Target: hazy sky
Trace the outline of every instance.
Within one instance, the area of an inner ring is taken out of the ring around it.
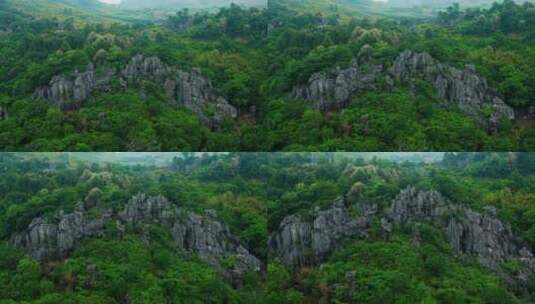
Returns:
[[[111,4],[118,4],[122,1],[120,0],[98,0],[101,2]]]

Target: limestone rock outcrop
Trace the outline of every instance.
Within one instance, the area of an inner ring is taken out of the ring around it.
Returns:
[[[44,86],[37,89],[34,95],[35,97],[52,101],[63,110],[73,110],[79,108],[83,102],[87,99],[96,87],[96,77],[94,67],[91,63],[86,67],[86,71],[81,73],[75,70],[73,77],[68,77],[61,75],[54,76],[46,87]]]
[[[366,214],[362,217],[356,218],[351,217],[346,207],[344,198],[339,198],[332,207],[326,210],[315,210],[311,216],[312,220],[305,220],[301,215],[292,215],[284,218],[276,232],[271,233],[268,241],[270,250],[280,259],[282,263],[292,269],[297,269],[302,267],[320,263],[326,259],[341,243],[345,239],[352,237],[363,237],[366,233],[369,223]]]
[[[515,111],[505,103],[493,89],[489,87],[485,78],[477,74],[474,67],[469,65],[463,70],[456,69],[440,62],[426,53],[419,53],[407,50],[397,57],[390,68],[386,69],[381,65],[364,64],[360,59],[360,66],[355,60],[352,66],[346,69],[336,69],[328,76],[323,73],[316,73],[311,76],[306,84],[294,87],[291,96],[298,98],[302,98],[311,102],[312,106],[320,110],[325,111],[347,107],[352,97],[362,92],[375,89],[383,82],[390,87],[394,85],[395,81],[412,84],[417,80],[424,80],[431,83],[437,94],[438,98],[446,103],[457,105],[460,110],[471,116],[494,133],[501,120],[515,120]],[[363,54],[369,51],[362,49]]]
[[[102,236],[105,232],[105,225],[114,224],[123,231],[125,226],[143,229],[146,225],[157,224],[169,230],[178,250],[182,252],[196,255],[203,261],[212,266],[224,276],[236,284],[240,284],[246,272],[260,271],[261,261],[240,244],[239,240],[233,236],[226,225],[218,220],[214,212],[210,212],[203,216],[178,208],[162,196],[150,197],[143,194],[138,194],[130,199],[124,209],[116,214],[109,210],[102,211],[98,217],[90,216],[81,203],[78,210],[69,214],[62,214],[58,224],[51,223],[42,217],[35,218],[27,229],[11,236],[11,244],[23,249],[31,256],[41,261],[50,261],[65,258],[86,238]],[[233,260],[232,265],[225,264],[225,260]]]
[[[149,223],[157,223],[170,229],[173,239],[179,248],[197,254],[200,259],[214,267],[237,283],[247,271],[260,271],[261,261],[246,250],[230,232],[228,226],[217,220],[215,212],[211,211],[205,217],[197,214],[177,208],[162,196],[148,197],[142,193],[132,198],[124,210],[119,214],[119,218],[128,225],[137,226]],[[234,262],[230,269],[223,266],[222,261],[231,257]]]
[[[441,63],[426,53],[418,53],[408,50],[406,50],[398,56],[389,72],[391,73],[396,80],[410,82],[414,79],[422,79],[431,83],[435,89],[439,98],[445,101],[457,104],[462,111],[476,118],[482,123],[487,123],[490,129],[495,129],[502,119],[511,120],[515,118],[514,110],[505,103],[488,85],[486,79],[476,73],[475,67],[471,65],[467,65],[463,71]]]
[[[362,67],[354,60],[352,66],[346,69],[336,69],[329,77],[321,73],[314,73],[305,85],[295,87],[292,92],[292,96],[298,98],[302,98],[312,102],[313,107],[322,111],[328,111],[340,109],[348,106],[352,96],[364,91],[374,89],[380,77],[382,77],[383,65],[365,66]]]
[[[59,75],[52,78],[48,85],[35,89],[34,98],[47,100],[64,110],[74,110],[80,108],[94,91],[108,91],[115,78],[125,89],[130,84],[140,84],[144,81],[153,81],[158,84],[162,84],[167,94],[170,104],[177,106],[182,106],[197,114],[203,123],[210,128],[218,128],[225,119],[235,119],[239,112],[212,86],[211,82],[197,71],[188,72],[169,66],[156,57],[146,57],[142,55],[136,55],[128,62],[122,70],[118,71],[108,69],[104,72],[97,73],[92,63],[88,66],[86,71],[81,73],[76,70],[72,76]]]
[[[110,220],[111,215],[109,211],[103,212],[99,218],[88,218],[85,212],[81,211],[75,211],[73,213],[62,215],[58,223],[50,223],[47,219],[40,217],[33,219],[26,230],[22,232],[14,234],[11,238],[11,243],[16,246],[25,250],[29,255],[38,260],[43,261],[47,261],[65,258],[71,251],[77,247],[82,239],[90,237],[97,237],[103,233],[105,224]]]
[[[340,198],[327,210],[314,210],[309,216],[293,215],[284,218],[277,229],[269,234],[269,253],[288,267],[295,270],[305,266],[316,265],[322,262],[348,238],[366,238],[371,224],[375,217],[380,223],[386,238],[398,225],[407,225],[415,227],[420,224],[427,223],[440,229],[455,252],[462,256],[473,257],[482,265],[502,275],[510,285],[515,287],[520,292],[525,292],[528,288],[531,276],[535,273],[535,258],[532,250],[522,240],[515,237],[509,225],[498,219],[494,208],[488,208],[482,213],[454,204],[436,191],[420,191],[413,187],[408,187],[400,192],[387,210],[379,210],[376,205],[360,202],[356,205],[358,209],[358,216],[351,215],[350,201]],[[504,268],[504,264],[512,260],[518,261],[521,266],[517,273],[509,273]]]
[[[425,222],[430,223],[442,229],[449,243],[456,252],[476,258],[480,264],[505,275],[509,282],[513,282],[523,290],[527,289],[530,277],[535,271],[535,257],[529,247],[513,235],[511,227],[497,218],[495,208],[487,207],[483,214],[464,207],[455,205],[435,191],[419,191],[413,187],[408,187],[400,192],[394,200],[390,209],[387,213],[387,217],[395,224],[409,224]],[[517,274],[505,274],[503,268],[504,264],[513,259],[518,261],[523,265]]]

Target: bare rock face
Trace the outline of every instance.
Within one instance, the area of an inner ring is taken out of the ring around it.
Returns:
[[[235,119],[238,115],[237,110],[214,88],[209,80],[198,73],[197,71],[187,72],[170,67],[165,64],[157,57],[145,57],[141,55],[137,55],[132,59],[120,74],[129,82],[138,82],[142,80],[150,80],[163,84],[170,103],[175,105],[182,106],[197,114],[203,123],[212,128],[218,128],[227,119]]]
[[[496,131],[498,125],[501,120],[512,120],[516,117],[514,110],[503,101],[493,89],[489,88],[486,79],[477,74],[474,67],[469,65],[463,71],[441,63],[426,53],[418,53],[408,50],[401,53],[394,62],[391,68],[387,70],[381,65],[362,64],[370,51],[368,46],[364,46],[359,55],[361,66],[354,62],[352,67],[345,69],[335,69],[330,77],[320,73],[313,74],[305,85],[295,87],[292,92],[292,96],[310,101],[315,108],[324,111],[347,107],[354,95],[374,89],[383,81],[389,86],[393,86],[395,80],[413,85],[415,80],[424,80],[430,82],[436,91],[439,98],[445,102],[457,105],[460,110],[471,116],[492,132]]]
[[[73,110],[79,108],[84,101],[88,98],[95,88],[97,83],[93,64],[89,64],[86,71],[82,73],[75,71],[73,77],[60,76],[54,76],[47,86],[41,87],[37,89],[34,95],[37,98],[49,100],[59,107],[63,110]]]
[[[80,241],[84,238],[95,237],[102,233],[106,222],[108,222],[110,214],[105,212],[100,218],[94,219],[88,219],[84,212],[78,211],[70,214],[63,215],[58,224],[50,223],[44,218],[40,217],[34,219],[25,231],[16,234],[11,237],[11,243],[16,246],[25,250],[29,255],[38,260],[43,261],[47,261],[65,258],[78,246]]]
[[[335,202],[331,208],[321,211],[316,209],[311,216],[312,220],[306,220],[297,215],[292,215],[284,218],[280,225],[278,230],[270,234],[269,241],[269,247],[276,257],[280,259],[283,264],[292,269],[297,269],[306,266],[317,264],[323,262],[340,244],[345,239],[352,237],[363,237],[366,233],[369,223],[366,216],[355,218],[351,217],[345,204],[345,200],[342,197]]]
[[[510,284],[515,286],[521,291],[527,290],[529,278],[535,271],[535,259],[529,247],[513,235],[510,225],[503,222],[496,217],[496,210],[491,207],[486,208],[484,213],[480,213],[461,206],[455,205],[435,191],[419,191],[413,187],[408,187],[400,192],[393,202],[391,208],[387,213],[387,217],[394,223],[403,225],[426,222],[441,228],[453,249],[458,253],[474,257],[484,266],[504,275]],[[517,274],[504,273],[503,265],[510,260],[518,260],[523,265]]]
[[[348,106],[353,95],[366,90],[374,89],[383,71],[382,65],[360,67],[355,60],[349,69],[338,69],[334,71],[332,77],[328,77],[321,73],[315,73],[309,79],[307,84],[293,88],[292,96],[298,98],[302,98],[311,102],[314,108],[323,111],[329,111],[343,108]]]
[[[125,78],[129,80],[134,80],[151,79],[163,81],[171,72],[171,69],[166,65],[157,57],[146,57],[139,55],[134,56],[121,72],[121,75]]]
[[[261,262],[245,248],[239,242],[230,232],[228,226],[217,220],[214,211],[204,216],[180,209],[161,196],[151,197],[140,194],[133,197],[121,212],[114,214],[110,211],[105,211],[97,218],[89,218],[83,206],[77,211],[73,213],[62,215],[58,224],[51,224],[41,217],[34,219],[25,231],[15,234],[11,238],[11,244],[23,249],[31,256],[41,261],[48,261],[66,258],[78,246],[82,240],[92,237],[98,237],[104,234],[105,225],[113,223],[121,230],[126,226],[141,228],[149,224],[157,224],[169,230],[179,250],[188,253],[197,255],[201,260],[212,266],[235,284],[239,284],[247,272],[260,270]]]
[[[76,71],[72,77],[61,75],[53,77],[48,85],[37,89],[34,94],[35,98],[47,100],[58,106],[63,110],[74,110],[79,108],[91,95],[95,91],[108,91],[113,80],[118,79],[120,84],[125,88],[130,84],[138,84],[147,80],[163,85],[171,104],[187,108],[199,116],[202,122],[210,128],[219,128],[226,119],[235,119],[238,114],[237,109],[230,104],[212,85],[210,81],[197,72],[187,72],[168,66],[156,57],[146,57],[136,54],[120,72],[109,70],[104,73],[97,75],[92,64],[89,65],[86,72],[80,73]]]
[[[445,101],[457,104],[462,111],[474,117],[481,123],[487,124],[491,131],[496,129],[497,125],[502,119],[511,120],[515,118],[514,110],[505,103],[488,85],[486,79],[477,74],[474,66],[468,64],[464,70],[460,70],[443,64],[426,53],[417,53],[407,50],[400,54],[394,63],[390,71],[396,80],[410,82],[414,79],[422,79],[431,83],[436,90],[439,98]]]
[[[272,255],[288,267],[295,270],[305,266],[316,265],[322,262],[347,239],[367,237],[370,224],[375,216],[379,220],[386,236],[390,234],[395,226],[404,225],[410,226],[427,223],[440,229],[451,246],[459,255],[474,257],[479,263],[503,276],[509,284],[520,292],[527,292],[531,276],[535,273],[535,257],[529,246],[514,236],[509,225],[498,219],[494,208],[487,208],[483,214],[452,203],[436,191],[420,191],[413,187],[408,187],[400,192],[387,210],[379,211],[376,206],[364,203],[359,203],[359,216],[351,216],[348,201],[341,199],[335,202],[331,208],[322,211],[316,210],[308,217],[297,215],[291,215],[283,219],[277,230],[271,233],[269,239],[269,248]],[[521,268],[515,273],[508,273],[504,268],[504,264],[512,260],[520,262]]]
[[[211,126],[213,129],[219,126],[228,118],[236,118],[238,115],[237,109],[232,106],[224,97],[215,91],[210,82],[205,78],[196,72],[187,73],[180,70],[173,78],[168,78],[165,83],[166,91],[168,97],[173,103],[184,106],[199,115],[204,124]]]
[[[119,215],[122,221],[129,225],[138,226],[150,223],[157,223],[169,229],[174,240],[180,249],[197,254],[201,260],[214,267],[229,279],[238,284],[247,271],[260,271],[261,261],[246,250],[230,232],[229,227],[217,220],[214,212],[210,212],[207,216],[203,216],[177,208],[162,196],[150,197],[140,194],[132,198],[124,210]],[[233,260],[232,265],[223,266],[224,260]]]

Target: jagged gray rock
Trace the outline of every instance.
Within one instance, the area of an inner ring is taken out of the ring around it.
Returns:
[[[514,110],[503,101],[493,89],[489,88],[486,79],[477,74],[474,66],[468,65],[463,71],[441,63],[426,53],[419,53],[408,50],[401,53],[394,62],[390,69],[384,69],[382,65],[363,64],[369,52],[369,46],[364,46],[359,53],[360,65],[355,62],[349,69],[335,69],[330,77],[322,73],[316,73],[311,76],[306,84],[294,87],[291,96],[298,98],[302,98],[311,102],[314,108],[324,111],[343,108],[350,103],[351,97],[361,92],[375,89],[383,79],[388,87],[394,86],[394,80],[414,85],[415,80],[425,80],[432,84],[441,100],[458,106],[460,110],[471,116],[492,132],[496,131],[498,125],[501,120],[512,120],[516,117]]]
[[[519,286],[522,291],[527,290],[529,283],[529,278],[535,271],[535,259],[529,247],[513,235],[510,225],[503,222],[496,217],[496,210],[490,207],[486,208],[484,213],[476,212],[468,208],[454,204],[435,191],[420,191],[413,187],[408,187],[400,192],[394,200],[390,209],[387,213],[387,217],[395,224],[408,224],[424,222],[430,223],[440,228],[444,231],[446,238],[454,250],[459,253],[475,257],[480,264],[504,275],[511,282],[515,282],[514,286]],[[524,265],[518,273],[512,275],[504,272],[503,264],[515,258]]]
[[[130,225],[137,226],[152,222],[158,223],[170,229],[173,238],[179,248],[195,253],[205,262],[211,265],[235,282],[239,282],[246,272],[260,270],[260,260],[248,252],[230,232],[228,226],[216,220],[214,211],[208,212],[207,216],[201,216],[194,213],[177,208],[162,196],[150,197],[141,194],[132,198],[124,210],[119,215],[122,221]],[[230,269],[221,265],[225,259],[233,259]]]
[[[58,224],[50,223],[44,217],[34,218],[25,231],[14,234],[11,238],[11,243],[16,246],[23,249],[31,256],[40,261],[47,261],[64,258],[76,247],[83,238],[96,236],[103,232],[104,226],[109,219],[110,215],[109,211],[101,214],[101,217],[94,219],[87,219],[85,212],[76,211],[76,212],[68,214],[62,216]]]
[[[291,215],[283,219],[278,228],[269,235],[269,248],[272,256],[279,259],[285,265],[293,270],[323,262],[346,239],[356,237],[366,237],[373,218],[379,218],[386,237],[394,231],[394,226],[407,225],[415,227],[422,223],[428,223],[442,230],[451,247],[460,255],[474,257],[482,265],[502,275],[511,286],[517,288],[519,292],[527,292],[531,276],[535,273],[535,257],[529,246],[514,236],[509,225],[498,219],[494,208],[486,208],[484,213],[476,212],[468,208],[454,204],[436,191],[420,191],[413,187],[408,187],[400,192],[387,210],[378,210],[377,206],[358,202],[359,217],[351,217],[348,201],[341,199],[335,202],[332,207],[324,211],[316,210],[307,218],[299,215]],[[512,260],[518,260],[522,266],[517,273],[511,274],[504,270],[504,264]]]
[[[197,71],[186,72],[167,65],[156,57],[146,57],[142,55],[135,55],[120,72],[109,69],[97,75],[94,67],[91,63],[83,74],[76,71],[72,77],[62,75],[54,76],[48,85],[38,88],[34,94],[34,98],[48,100],[64,110],[73,110],[79,108],[91,95],[95,91],[109,91],[113,79],[118,79],[122,87],[127,88],[129,83],[139,84],[146,80],[155,82],[163,85],[169,99],[169,103],[178,106],[183,106],[198,115],[202,122],[210,128],[219,128],[226,119],[235,119],[238,115],[238,111],[212,86],[211,82]]]
[[[83,102],[87,99],[95,88],[97,83],[93,64],[89,64],[85,72],[81,73],[75,70],[73,77],[67,77],[62,75],[54,76],[47,86],[44,86],[37,89],[34,95],[35,97],[52,101],[63,110],[73,110],[79,108]]]
[[[366,90],[374,89],[383,71],[383,65],[359,66],[357,62],[353,61],[352,66],[346,69],[337,69],[332,73],[332,77],[328,77],[323,73],[314,73],[305,85],[295,87],[292,93],[292,97],[301,98],[311,101],[314,108],[323,111],[328,111],[340,109],[348,106],[353,95]]]
[[[83,239],[100,236],[105,233],[105,225],[114,222],[119,231],[125,231],[126,225],[143,229],[147,224],[157,224],[169,230],[179,250],[196,255],[203,261],[212,266],[235,284],[239,284],[247,272],[260,270],[261,262],[244,247],[240,243],[230,232],[228,226],[217,220],[215,212],[209,212],[205,217],[179,208],[161,196],[149,197],[144,194],[140,194],[131,198],[123,210],[116,214],[109,210],[103,210],[97,218],[89,217],[82,204],[74,213],[60,214],[60,220],[58,224],[49,223],[46,219],[39,217],[33,220],[26,230],[12,235],[10,240],[13,245],[23,249],[31,256],[41,261],[49,261],[65,258],[76,248]]]
[[[339,198],[332,207],[326,210],[315,210],[311,216],[313,220],[305,220],[302,216],[296,215],[292,215],[284,218],[276,232],[271,233],[268,241],[270,249],[281,262],[293,270],[302,267],[319,263],[325,260],[340,244],[342,240],[351,237],[363,237],[366,233],[369,224],[367,214],[357,218],[351,217],[346,207],[344,198]]]
[[[486,79],[477,74],[473,65],[467,65],[463,71],[446,65],[433,58],[427,53],[418,53],[408,50],[400,54],[389,71],[397,81],[411,82],[415,79],[422,79],[431,83],[437,92],[438,97],[445,101],[456,103],[461,110],[477,119],[481,123],[486,124],[492,132],[497,128],[498,124],[502,119],[511,120],[515,118],[514,110],[505,103],[488,85]]]

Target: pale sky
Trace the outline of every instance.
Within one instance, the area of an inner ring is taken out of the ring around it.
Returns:
[[[111,4],[118,4],[122,1],[120,0],[98,0],[101,2]]]

